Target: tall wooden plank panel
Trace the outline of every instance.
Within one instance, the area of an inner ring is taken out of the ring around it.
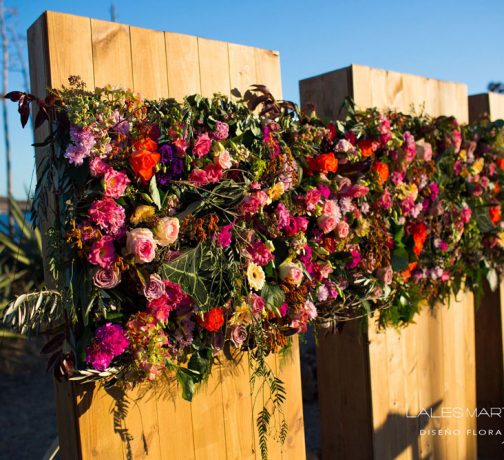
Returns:
[[[123,393],[117,389],[106,390],[100,385],[55,384],[61,452],[63,459],[138,458],[177,460],[234,458],[255,459],[259,454],[249,381],[248,354],[238,363],[224,362],[198,391],[192,404],[182,400],[179,388],[172,382],[162,382],[146,390],[141,386]],[[277,97],[281,97],[280,59],[276,52],[167,32],[160,32],[109,22],[58,13],[47,12],[34,23],[28,33],[31,84],[34,94],[44,96],[47,88],[68,85],[68,76],[79,75],[90,89],[108,84],[129,87],[146,98],[174,97],[180,100],[187,94],[200,93],[210,96],[215,92],[229,94],[232,87],[237,86],[243,92],[252,83],[267,84]],[[285,410],[291,429],[283,450],[275,441],[270,441],[270,458],[305,458],[298,343],[295,339],[291,356],[280,369],[289,394]],[[43,127],[34,134],[37,141],[45,139],[49,131]],[[272,355],[266,360],[274,370],[278,369],[276,356]],[[39,148],[36,152],[37,159],[50,153],[48,148]],[[54,222],[55,208],[42,227],[47,228]]]
[[[165,32],[166,59],[167,64],[169,96],[181,101],[186,95],[201,93],[198,47],[198,37],[168,32]]]
[[[143,98],[150,99],[155,99],[168,97],[168,81],[166,61],[166,53],[164,33],[157,31],[135,27],[130,27],[131,53],[132,57],[133,77],[133,82],[134,90],[140,93]]]
[[[130,41],[129,27],[126,25],[99,20],[91,19],[91,27],[92,49],[95,86],[102,87],[109,84],[115,86],[119,86],[124,88],[133,89],[132,57]]]
[[[215,93],[221,93],[225,95],[230,95],[230,88],[229,59],[228,44],[224,42],[202,38],[198,38],[198,47],[200,68],[201,92],[203,96],[211,97]]]
[[[475,318],[476,372],[477,407],[489,411],[493,407],[504,407],[504,283],[502,280],[494,293],[486,283],[483,296],[474,311]],[[469,96],[469,105],[470,121],[474,122],[485,116],[491,120],[504,119],[504,95],[495,93],[484,93]],[[499,436],[478,436],[478,451],[482,457],[490,459],[497,459],[502,457],[503,447]],[[477,428],[488,432],[490,430],[504,432],[504,420],[497,417],[491,417],[479,416],[477,422]]]
[[[462,293],[457,302],[439,307],[432,313],[427,307],[415,319],[416,324],[402,330],[377,331],[371,321],[363,340],[369,340],[367,351],[369,361],[360,376],[365,381],[355,385],[354,399],[362,396],[356,390],[368,387],[371,409],[366,422],[373,432],[362,430],[361,442],[355,446],[352,455],[367,458],[372,445],[371,456],[377,460],[384,458],[438,458],[443,459],[476,458],[475,438],[470,430],[475,426],[474,418],[451,419],[445,418],[411,417],[424,409],[440,415],[444,407],[475,408],[475,368],[474,335],[470,333],[474,326],[474,319],[470,307],[473,301],[471,294]],[[301,104],[306,109],[314,104],[318,114],[326,118],[341,117],[340,106],[345,97],[351,97],[359,108],[376,107],[383,110],[393,109],[407,113],[427,113],[434,116],[453,115],[462,123],[468,120],[467,89],[466,85],[356,65],[300,81]],[[323,456],[331,458],[340,446],[335,440],[352,438],[356,423],[347,411],[341,410],[343,404],[334,402],[331,398],[341,398],[338,386],[332,374],[344,349],[350,361],[361,362],[362,350],[357,340],[344,342],[334,338],[320,337],[318,354],[319,396],[321,412]],[[433,435],[431,431],[441,428],[460,430],[460,436],[447,436]],[[331,416],[327,415],[325,408],[342,411]],[[331,421],[340,417],[342,422],[336,424]],[[359,377],[358,373],[350,371],[354,377]]]

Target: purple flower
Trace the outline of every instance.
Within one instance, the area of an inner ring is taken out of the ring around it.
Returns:
[[[216,124],[216,128],[212,135],[214,139],[221,140],[227,139],[227,138],[229,134],[229,126],[226,122],[217,121]]]

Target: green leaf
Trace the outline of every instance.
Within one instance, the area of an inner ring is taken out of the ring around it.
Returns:
[[[474,210],[476,222],[481,232],[486,233],[490,232],[495,228],[491,221],[489,216],[488,207],[479,207]]]
[[[179,368],[176,374],[177,381],[179,382],[182,387],[182,395],[184,400],[191,402],[194,394],[194,383],[193,376],[189,373],[183,368]]]
[[[150,181],[149,186],[149,190],[152,200],[156,206],[160,209],[161,209],[161,201],[159,191],[157,185],[156,177],[157,176],[153,175]]]
[[[267,308],[275,310],[278,310],[285,300],[285,294],[279,286],[270,284],[266,282],[261,292],[261,296],[264,298]]]
[[[211,363],[212,350],[207,347],[192,354],[188,364],[188,369],[194,372],[196,374],[193,378],[194,382],[199,383],[210,373]]]
[[[392,266],[394,271],[399,272],[407,269],[408,267],[409,259],[407,251],[405,250],[403,246],[398,246],[393,250],[392,255]]]
[[[205,278],[199,275],[209,257],[209,255],[201,243],[198,246],[183,253],[175,259],[160,266],[160,272],[163,278],[168,279],[173,282],[180,284],[186,293],[192,297],[197,302],[200,307],[204,307],[208,305],[210,300],[207,288],[203,279]]]

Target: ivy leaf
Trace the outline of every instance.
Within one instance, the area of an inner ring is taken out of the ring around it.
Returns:
[[[285,295],[283,291],[279,286],[266,283],[263,288],[260,295],[264,298],[267,308],[274,310],[278,310],[285,300]]]
[[[394,271],[399,272],[407,269],[409,260],[408,254],[403,245],[394,248],[392,255],[392,266]]]
[[[149,186],[149,192],[153,202],[159,208],[157,209],[161,209],[161,201],[159,191],[157,185],[156,177],[157,176],[153,175],[150,181]]]

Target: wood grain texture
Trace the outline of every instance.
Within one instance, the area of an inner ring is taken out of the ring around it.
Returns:
[[[130,43],[129,27],[126,25],[93,19],[91,19],[91,31],[94,77],[94,82],[97,87],[102,87],[108,85],[119,86],[128,89],[133,89],[132,57]]]
[[[168,83],[165,41],[164,33],[152,30],[135,27],[130,27],[131,52],[133,72],[133,82],[134,90],[140,93],[141,96],[147,99],[155,99],[168,97]]]
[[[270,90],[276,99],[281,99],[282,97],[281,68],[280,70],[280,55],[278,51],[274,51],[256,48],[255,51],[256,83],[265,84]]]
[[[200,67],[201,93],[204,96],[210,97],[215,93],[221,93],[225,95],[230,95],[230,84],[229,63],[228,44],[224,42],[202,38],[198,38],[199,63]]]
[[[323,456],[329,458],[337,452],[347,452],[345,444],[354,439],[356,430],[355,410],[348,410],[339,399],[346,378],[340,374],[350,373],[353,382],[346,385],[347,397],[354,400],[363,399],[363,391],[367,390],[364,401],[370,401],[371,408],[367,414],[363,403],[359,410],[365,417],[360,424],[359,438],[345,458],[373,458],[377,460],[392,458],[408,459],[429,458],[441,459],[476,458],[475,437],[465,433],[474,426],[474,419],[466,418],[439,419],[426,417],[410,418],[422,410],[432,410],[435,415],[440,415],[443,407],[475,408],[475,375],[473,297],[462,293],[457,301],[453,300],[451,307],[447,305],[440,306],[432,313],[427,307],[415,319],[415,323],[400,331],[392,330],[378,331],[372,321],[361,341],[369,341],[364,352],[360,340],[324,337],[320,339],[318,353],[319,399],[321,410]],[[364,108],[394,109],[407,113],[424,112],[434,116],[453,115],[462,123],[468,120],[467,89],[466,85],[357,65],[353,65],[336,71],[300,81],[301,105],[306,108],[309,103],[315,103],[318,115],[329,118],[343,117],[340,107],[345,97],[352,97],[357,106]],[[420,435],[420,430],[440,429],[461,429],[461,436]],[[340,363],[347,363],[344,372]],[[361,358],[367,354],[368,362]],[[352,332],[358,335],[358,327]],[[346,361],[340,361],[343,355]]]
[[[165,32],[166,59],[167,63],[168,81],[169,96],[181,101],[187,95],[201,92],[201,88],[199,66],[198,41],[197,37],[169,32]]]

